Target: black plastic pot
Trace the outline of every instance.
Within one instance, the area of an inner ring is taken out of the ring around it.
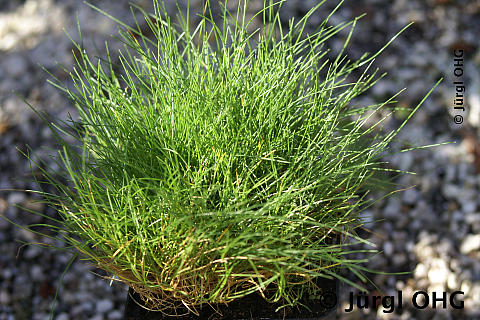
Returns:
[[[243,298],[233,301],[227,305],[218,305],[217,308],[221,314],[219,314],[211,307],[207,305],[198,310],[200,314],[199,316],[191,314],[183,316],[167,316],[161,312],[155,312],[149,311],[141,307],[141,300],[138,294],[130,288],[127,297],[125,309],[125,320],[163,320],[167,319],[190,320],[275,320],[279,319],[292,320],[300,320],[335,319],[335,313],[337,306],[338,280],[319,279],[317,283],[322,288],[323,294],[319,297],[306,297],[301,301],[310,308],[311,312],[303,307],[295,308],[285,308],[276,313],[275,310],[280,304],[272,304],[267,302],[259,295],[255,294],[251,294]],[[188,313],[187,309],[176,308],[177,314],[184,314]],[[171,315],[174,312],[166,312]]]

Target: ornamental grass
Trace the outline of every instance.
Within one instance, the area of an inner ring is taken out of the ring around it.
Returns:
[[[66,243],[66,248],[112,275],[112,279],[125,283],[142,295],[146,308],[167,311],[182,305],[195,312],[201,304],[226,303],[256,292],[269,301],[294,306],[305,293],[314,294],[319,291],[317,279],[334,278],[359,286],[342,276],[349,271],[365,281],[365,259],[353,259],[351,254],[363,251],[349,248],[352,243],[367,242],[354,231],[363,223],[358,214],[372,203],[368,192],[378,189],[379,173],[389,170],[382,159],[389,151],[389,144],[426,98],[410,110],[403,123],[394,130],[385,131],[384,123],[395,110],[395,96],[380,104],[359,105],[352,102],[382,78],[370,65],[396,36],[375,54],[366,53],[358,60],[349,60],[346,50],[358,18],[336,25],[330,25],[331,12],[313,33],[305,33],[307,21],[325,1],[314,7],[301,19],[283,23],[278,12],[282,2],[269,2],[252,17],[247,16],[247,3],[241,2],[233,13],[224,4],[221,17],[214,17],[207,2],[197,24],[192,28],[190,12],[178,11],[177,20],[171,17],[162,3],[155,0],[153,14],[133,5],[133,13],[142,13],[143,19],[132,27],[103,12],[118,23],[120,40],[125,45],[114,62],[106,45],[107,56],[95,57],[86,52],[80,43],[74,42],[75,67],[69,73],[74,85],[68,87],[59,80],[51,82],[68,96],[78,110],[79,119],[48,123],[61,147],[53,158],[60,170],[53,171],[47,162],[29,158],[42,174],[37,183],[55,190],[39,192],[60,213],[60,219],[52,218],[47,226],[58,234],[54,237]],[[328,40],[339,36],[345,35],[344,47],[333,56],[327,46]],[[260,28],[254,28],[253,21],[262,21]]]

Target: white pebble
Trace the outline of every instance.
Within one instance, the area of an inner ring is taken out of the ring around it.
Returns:
[[[470,298],[478,303],[480,303],[480,283],[479,281],[475,281],[472,285],[472,287],[470,293]]]
[[[446,284],[450,273],[450,271],[447,264],[443,259],[435,258],[432,261],[430,269],[428,272],[428,278],[431,284]]]
[[[477,235],[469,235],[464,239],[460,248],[460,252],[463,254],[468,254],[472,252],[480,249],[480,234],[475,234]]]
[[[425,265],[421,263],[418,263],[414,271],[414,274],[415,278],[425,278],[427,275],[427,269]]]
[[[448,277],[447,284],[449,289],[453,291],[455,291],[459,289],[460,287],[460,285],[457,277],[456,274],[452,273],[450,273]]]
[[[472,284],[470,280],[464,280],[462,282],[460,290],[463,291],[465,296],[469,295],[470,292],[472,288]]]

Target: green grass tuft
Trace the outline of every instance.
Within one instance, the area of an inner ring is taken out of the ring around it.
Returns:
[[[300,21],[291,21],[288,28],[282,27],[278,13],[278,4],[268,3],[256,16],[264,22],[262,28],[249,33],[252,23],[245,18],[245,6],[233,14],[224,9],[222,23],[216,24],[207,9],[196,28],[189,27],[190,16],[180,16],[175,26],[162,4],[155,1],[155,14],[143,13],[151,38],[139,27],[130,27],[119,21],[121,39],[125,45],[117,64],[108,56],[104,59],[92,58],[75,42],[76,66],[70,74],[76,88],[68,89],[59,82],[54,83],[72,99],[81,115],[78,122],[50,125],[62,146],[57,159],[64,171],[58,173],[43,169],[44,183],[55,187],[56,193],[41,193],[61,214],[60,234],[62,239],[96,265],[115,275],[117,280],[127,283],[148,299],[149,307],[161,309],[183,304],[193,308],[202,303],[222,303],[258,291],[273,288],[267,299],[292,304],[297,302],[306,286],[315,291],[312,281],[319,277],[343,279],[341,271],[347,269],[362,277],[364,260],[352,260],[345,239],[365,241],[355,235],[355,228],[362,224],[357,213],[369,203],[365,195],[375,186],[375,173],[383,170],[382,158],[398,131],[420,106],[412,109],[399,129],[386,133],[380,130],[386,117],[369,127],[364,124],[380,110],[391,107],[395,97],[379,105],[365,106],[352,105],[351,101],[369,89],[380,77],[368,68],[374,59],[389,43],[375,54],[366,54],[358,61],[350,61],[344,52],[358,18],[334,27],[325,19],[316,33],[306,34],[304,30],[307,19],[321,4],[315,7]],[[350,28],[344,47],[334,60],[326,60],[325,41]],[[61,134],[72,134],[79,145],[68,144]],[[353,73],[362,75],[351,81]]]

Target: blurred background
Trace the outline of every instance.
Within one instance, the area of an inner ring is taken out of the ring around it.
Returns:
[[[412,271],[405,275],[370,275],[378,290],[372,286],[368,295],[393,295],[400,289],[403,293],[403,309],[384,314],[381,305],[346,313],[349,292],[356,291],[343,285],[339,299],[337,319],[480,319],[480,145],[479,138],[480,116],[480,36],[480,0],[347,0],[329,22],[334,25],[366,13],[358,23],[347,51],[352,58],[359,58],[364,51],[374,52],[380,48],[409,22],[415,23],[394,41],[374,64],[388,75],[356,102],[364,105],[382,102],[403,88],[408,89],[397,97],[398,105],[407,108],[415,107],[440,77],[444,79],[403,130],[393,146],[397,151],[412,145],[426,145],[449,141],[454,143],[416,151],[386,156],[392,168],[416,172],[416,175],[404,175],[397,179],[398,184],[409,189],[377,202],[362,215],[377,222],[367,222],[365,235],[384,252],[368,262],[367,267],[387,272]],[[43,218],[14,207],[20,205],[55,217],[54,212],[35,201],[35,195],[20,190],[36,189],[28,162],[21,154],[30,146],[37,157],[48,159],[49,148],[55,145],[50,131],[22,100],[26,100],[36,108],[62,120],[75,113],[72,104],[46,81],[50,76],[40,66],[69,85],[68,75],[60,65],[69,70],[73,67],[72,44],[65,32],[78,42],[77,18],[81,27],[85,47],[89,53],[104,54],[104,42],[108,41],[112,55],[122,46],[111,37],[119,31],[117,25],[79,0],[0,0],[0,189],[17,189],[0,192],[0,214],[20,225],[45,222]],[[23,246],[20,241],[58,245],[54,240],[23,230],[0,218],[0,320],[48,319],[57,286],[71,256],[66,253],[33,246]],[[101,278],[102,272],[77,259],[64,275],[53,319],[122,319],[127,289]],[[411,303],[412,295],[419,290],[448,294],[460,290],[464,292],[464,309],[458,310],[430,302],[427,308],[418,311]],[[456,89],[453,82],[461,79],[454,76],[454,50],[463,50],[463,80],[467,91],[464,98],[465,111],[453,110]],[[123,21],[133,25],[133,19],[127,1],[115,0],[89,1]],[[299,18],[318,2],[314,0],[287,0],[280,14],[286,24],[291,17]],[[308,22],[307,31],[313,31],[339,2],[330,0]],[[342,48],[347,31],[327,43],[333,54]],[[147,10],[152,10],[151,0],[137,0],[132,2]],[[202,1],[189,0],[194,12],[201,12]],[[262,1],[251,0],[249,10],[256,11],[263,5]],[[398,125],[404,120],[401,115],[393,117],[389,125]],[[173,1],[167,1],[167,8],[172,14],[176,10]],[[462,123],[455,123],[454,116],[462,115]],[[237,0],[230,0],[229,6],[235,7]],[[187,1],[181,0],[181,7],[185,10]]]

